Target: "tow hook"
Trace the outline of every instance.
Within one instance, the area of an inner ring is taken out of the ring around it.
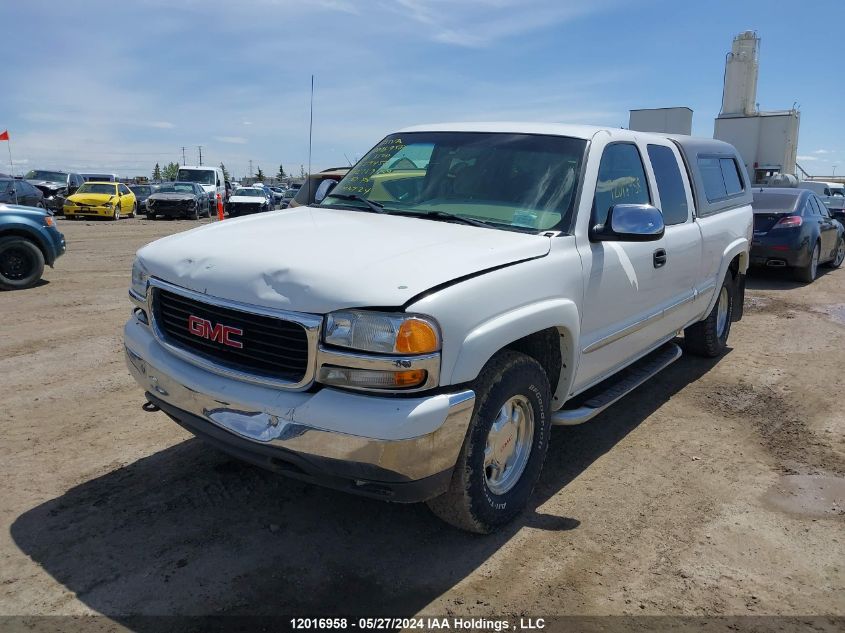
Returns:
[[[151,402],[147,401],[142,405],[142,409],[147,412],[156,412],[160,411],[160,407],[155,404]]]

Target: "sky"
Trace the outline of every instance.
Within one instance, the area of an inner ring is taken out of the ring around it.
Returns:
[[[150,175],[155,163],[182,162],[182,146],[188,164],[197,164],[200,144],[205,165],[224,163],[236,179],[248,174],[250,161],[269,175],[280,167],[295,174],[308,165],[310,76],[315,76],[312,170],[347,165],[363,155],[385,135],[409,125],[449,121],[533,121],[579,123],[626,127],[629,109],[686,105],[694,110],[693,134],[710,137],[720,107],[725,56],[736,33],[755,29],[762,38],[757,102],[762,110],[801,108],[799,163],[813,175],[845,174],[845,45],[823,25],[845,25],[845,1],[809,0],[797,10],[795,2],[643,0],[88,0],[72,2],[29,0],[0,4],[0,57],[5,69],[0,99],[0,130],[9,129],[15,173],[35,168],[115,172],[122,176]],[[0,171],[9,171],[7,149],[0,144]]]

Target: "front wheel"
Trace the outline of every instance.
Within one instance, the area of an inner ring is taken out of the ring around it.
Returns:
[[[43,254],[36,244],[25,238],[16,236],[0,237],[0,288],[7,289],[24,289],[33,286],[42,276],[45,263]]]
[[[813,282],[817,276],[817,272],[820,256],[820,244],[817,242],[812,250],[808,264],[804,267],[796,268],[794,272],[795,279],[800,282],[807,283]]]
[[[734,283],[732,275],[728,273],[720,289],[716,303],[707,318],[685,329],[684,334],[685,346],[688,351],[696,355],[713,358],[718,356],[724,352],[729,334],[734,310]]]
[[[115,207],[112,218],[113,221],[119,221],[121,217],[120,206],[119,204],[115,206]]]
[[[447,492],[427,503],[432,512],[447,523],[471,532],[489,533],[510,521],[524,509],[539,477],[547,451],[551,425],[550,408],[550,389],[548,379],[542,367],[534,358],[507,349],[493,357],[485,366],[475,384],[476,401],[473,415]]]
[[[838,242],[837,248],[834,257],[834,259],[829,262],[828,266],[835,269],[840,267],[845,259],[845,238],[840,238]]]

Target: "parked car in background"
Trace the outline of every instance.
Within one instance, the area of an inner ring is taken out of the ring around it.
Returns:
[[[65,197],[76,192],[85,181],[79,173],[46,170],[30,170],[23,178],[40,190],[44,196],[44,206],[56,213],[62,213]]]
[[[338,183],[350,170],[350,168],[332,168],[309,176],[300,188],[288,206],[291,207],[303,206],[321,202],[330,188],[332,186]]]
[[[207,191],[196,182],[177,182],[160,184],[157,191],[148,196],[146,203],[146,214],[148,219],[152,220],[161,215],[167,217],[182,217],[196,220],[202,215],[209,217],[211,212],[211,203]]]
[[[83,173],[79,175],[81,175],[86,182],[116,182],[119,180],[117,174],[97,173]]]
[[[226,195],[225,178],[222,170],[218,167],[199,165],[201,166],[184,166],[179,168],[176,179],[177,182],[192,182],[201,186],[207,194],[210,208],[216,208],[216,200],[218,194],[225,202]]]
[[[845,242],[843,225],[832,218],[829,211],[820,198],[808,188],[760,188],[753,191],[754,230],[751,252],[751,265],[774,268],[792,267],[795,280],[807,283],[811,282],[817,277],[817,269],[820,264],[827,263],[833,267],[839,267],[845,259]]]
[[[274,193],[269,186],[261,182],[256,182],[251,186],[254,188],[258,188],[262,190],[267,198],[269,210],[273,210],[276,208],[275,197]]]
[[[283,198],[284,190],[283,188],[275,186],[270,186],[269,188],[273,194],[274,198],[274,206],[280,204]]]
[[[279,207],[281,209],[285,209],[289,207],[292,201],[296,195],[298,190],[296,189],[286,189],[283,194],[282,199],[280,202]]]
[[[66,247],[64,236],[57,229],[55,219],[51,213],[42,209],[0,203],[0,288],[5,290],[27,288],[33,286],[41,279],[45,264],[52,267],[58,257],[65,253]]]
[[[135,217],[138,211],[138,206],[135,196],[129,188],[123,183],[102,182],[88,182],[81,185],[78,190],[64,201],[63,209],[65,216],[71,219],[78,219],[82,217],[107,217],[113,220],[119,220],[122,216]]]
[[[229,200],[227,210],[230,217],[237,217],[243,215],[255,213],[264,212],[271,210],[271,204],[266,191],[262,188],[258,186],[242,187],[235,190]]]
[[[146,208],[146,200],[154,193],[158,190],[158,186],[150,184],[133,184],[128,186],[135,196],[138,206],[139,212],[145,212]]]
[[[14,204],[34,207],[42,209],[45,208],[43,192],[25,180],[8,177],[0,177],[0,203]]]

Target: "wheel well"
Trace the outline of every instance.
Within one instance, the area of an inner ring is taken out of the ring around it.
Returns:
[[[546,373],[553,395],[559,382],[562,367],[561,346],[560,339],[562,335],[557,328],[552,327],[540,331],[517,340],[509,344],[503,348],[523,353],[538,361]]]
[[[45,261],[49,265],[51,265],[50,255],[41,240],[36,237],[32,234],[24,230],[16,229],[11,229],[0,232],[0,238],[14,236],[24,238],[34,243],[39,249],[41,251]]]
[[[734,278],[738,276],[740,268],[740,263],[743,257],[743,254],[737,254],[731,261],[729,265],[729,270]]]

